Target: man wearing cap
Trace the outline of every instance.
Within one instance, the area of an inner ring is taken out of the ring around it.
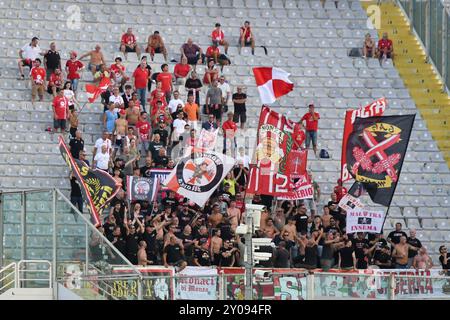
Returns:
[[[126,60],[127,58],[127,53],[130,52],[135,52],[139,60],[141,56],[141,51],[139,45],[137,44],[137,40],[135,36],[132,31],[132,28],[128,28],[126,33],[123,34],[121,38],[120,50],[123,54]]]
[[[83,70],[84,69],[84,65],[81,61],[77,60],[77,54],[75,51],[71,51],[73,52],[70,52],[70,58],[66,63],[66,68],[65,66],[67,76],[67,80],[71,81],[71,87],[74,93],[76,93],[78,85],[79,80],[81,77],[79,73],[79,71]]]
[[[319,113],[315,112],[314,109],[314,104],[310,103],[308,107],[309,108],[309,112],[303,115],[303,116],[300,121],[302,124],[304,120],[306,123],[305,128],[306,126],[306,148],[309,149],[312,140],[313,148],[314,152],[317,158],[317,137],[318,125],[318,121],[320,117]]]
[[[228,112],[227,116],[227,120],[223,123],[222,127],[223,135],[223,153],[226,154],[227,146],[227,145],[229,141],[231,151],[231,155],[234,159],[236,156],[236,150],[237,146],[236,139],[237,126],[235,122],[233,120],[234,115],[233,112]]]
[[[39,55],[43,56],[44,54],[38,44],[39,40],[37,37],[33,37],[30,43],[26,45],[19,50],[19,57],[18,64],[20,75],[19,80],[24,80],[24,73],[23,69],[26,65],[27,66],[31,69],[33,66],[32,62],[37,59]]]
[[[130,79],[126,75],[125,71],[125,67],[122,63],[122,58],[120,57],[116,57],[115,59],[115,63],[111,65],[110,69],[111,73],[111,77],[114,81],[115,85],[118,86],[121,92],[123,91],[123,85]]]
[[[217,41],[218,44],[224,46],[225,54],[227,54],[229,44],[228,43],[225,39],[225,37],[223,32],[221,29],[221,25],[220,23],[216,23],[215,25],[215,29],[212,31],[211,36],[212,42]]]
[[[31,85],[32,89],[31,98],[33,104],[34,104],[37,93],[39,96],[39,100],[43,102],[44,93],[46,85],[46,73],[45,69],[41,66],[41,60],[38,58],[36,58],[33,63],[33,66],[30,71]]]
[[[151,59],[153,62],[155,53],[162,53],[166,62],[167,62],[167,51],[165,47],[164,42],[161,36],[160,35],[159,31],[154,31],[153,35],[148,36],[148,42],[146,50],[147,53],[150,53]]]

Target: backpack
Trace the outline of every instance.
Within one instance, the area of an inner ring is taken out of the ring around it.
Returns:
[[[351,57],[360,57],[362,56],[360,48],[352,48],[349,52],[348,56],[349,55]]]
[[[321,149],[320,152],[319,156],[320,158],[324,158],[328,159],[330,158],[329,154],[325,149]]]

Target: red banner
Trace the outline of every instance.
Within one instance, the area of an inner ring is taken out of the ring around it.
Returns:
[[[276,196],[280,196],[287,195],[292,192],[293,184],[290,178],[290,174],[292,170],[289,164],[289,155],[299,148],[294,141],[295,131],[296,124],[281,114],[272,110],[268,106],[263,106],[261,110],[258,129],[257,142],[257,146],[255,152],[254,163],[251,165],[249,183],[247,189],[247,193],[252,194],[260,194]],[[296,152],[293,156],[300,156]],[[301,160],[297,159],[299,166]]]
[[[346,152],[347,142],[350,135],[353,131],[353,123],[357,117],[362,118],[366,118],[375,116],[379,116],[383,115],[387,105],[387,101],[385,98],[381,98],[368,105],[355,110],[346,110],[344,129],[342,144],[341,163],[341,176],[342,182],[344,182],[352,179],[352,178],[347,169],[347,165]]]

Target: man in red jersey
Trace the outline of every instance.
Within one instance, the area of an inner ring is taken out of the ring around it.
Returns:
[[[125,67],[122,63],[122,58],[120,57],[116,57],[115,59],[115,63],[111,65],[110,69],[111,73],[111,77],[119,88],[122,93],[123,91],[123,85],[130,79],[126,75],[125,71]]]
[[[343,196],[347,194],[348,190],[344,187],[341,179],[338,179],[337,182],[337,186],[334,187],[333,191],[336,195],[337,199],[336,201],[339,202],[342,198]]]
[[[56,97],[57,93],[58,92],[63,89],[63,76],[60,69],[55,69],[53,73],[51,75],[48,84],[47,92],[53,95],[53,97]]]
[[[192,68],[190,64],[188,64],[188,58],[184,56],[181,58],[181,62],[176,64],[174,68],[174,75],[176,80],[176,84],[184,86],[185,83],[188,75]]]
[[[139,120],[136,124],[136,129],[138,138],[140,142],[141,150],[141,155],[146,155],[149,147],[150,139],[150,131],[151,127],[149,121],[148,123],[147,114],[144,110],[144,112],[141,112],[141,115]]]
[[[385,33],[383,33],[383,37],[378,42],[378,56],[379,60],[391,58],[392,60],[393,56],[393,45],[392,40],[388,39],[388,35],[385,31]]]
[[[143,109],[144,112],[145,110],[146,98],[147,89],[147,85],[149,80],[149,72],[146,67],[146,62],[142,60],[138,68],[137,67],[133,74],[134,82],[134,88],[137,93],[138,93],[140,101],[140,103]]]
[[[222,127],[223,133],[223,153],[226,154],[227,141],[230,141],[230,145],[231,155],[234,159],[236,156],[236,150],[237,146],[236,141],[236,137],[235,137],[237,130],[238,129],[236,124],[233,120],[234,115],[233,112],[228,112],[227,116],[227,120],[223,123]]]
[[[313,147],[314,152],[317,158],[317,137],[318,125],[318,121],[320,117],[319,113],[315,112],[314,109],[314,104],[310,103],[308,107],[309,107],[309,112],[304,115],[301,119],[300,123],[306,122],[306,148],[309,149],[311,141],[312,141]]]
[[[136,53],[139,60],[140,60],[141,55],[141,51],[139,45],[137,44],[137,40],[135,36],[132,32],[132,28],[128,28],[126,33],[123,34],[121,38],[120,50],[124,55],[124,56],[127,61],[127,53],[130,52],[134,52]]]
[[[66,66],[67,80],[71,81],[71,88],[76,95],[76,93],[77,89],[79,80],[81,77],[79,73],[83,68],[84,70],[84,65],[81,61],[77,60],[77,53],[73,50],[70,54],[70,58],[71,59],[66,62]]]
[[[245,46],[251,46],[252,51],[252,55],[254,55],[255,43],[255,38],[252,32],[249,21],[245,21],[244,25],[240,29],[240,41],[239,39],[240,44],[239,51],[239,55],[241,52],[241,48]]]
[[[225,54],[227,54],[229,45],[225,38],[223,31],[222,32],[220,23],[216,23],[215,25],[215,29],[212,31],[211,36],[213,42],[217,40],[218,44],[224,46]]]
[[[231,62],[229,58],[225,55],[220,53],[220,50],[218,46],[219,45],[218,41],[214,40],[213,41],[212,45],[207,48],[206,55],[207,60],[213,59],[216,64],[220,64],[223,71],[223,66],[231,64]]]
[[[64,96],[64,91],[60,89],[57,96],[53,99],[52,108],[53,106],[54,122],[54,129],[55,133],[60,127],[60,131],[63,135],[65,132],[67,119],[70,117],[69,108],[69,103],[68,99]]]
[[[46,73],[45,69],[41,66],[41,60],[38,58],[33,61],[33,66],[30,71],[31,84],[32,88],[32,104],[33,102],[34,104],[37,93],[39,96],[39,100],[43,102],[43,98],[46,85]]]
[[[162,72],[158,74],[156,81],[161,82],[161,89],[164,93],[166,98],[166,101],[170,101],[171,95],[173,90],[172,79],[172,75],[169,71],[169,68],[167,64],[163,64],[161,67]]]

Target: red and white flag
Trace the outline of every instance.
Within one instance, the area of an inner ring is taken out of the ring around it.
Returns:
[[[88,100],[91,104],[92,103],[107,89],[111,82],[112,81],[108,78],[103,78],[100,82],[98,87],[92,84],[86,84],[85,87],[86,91],[88,95]]]
[[[270,104],[276,101],[276,99],[282,96],[287,94],[293,90],[293,84],[288,78],[290,74],[283,70],[278,68],[272,67],[254,67],[253,71],[260,96],[262,104]]]

